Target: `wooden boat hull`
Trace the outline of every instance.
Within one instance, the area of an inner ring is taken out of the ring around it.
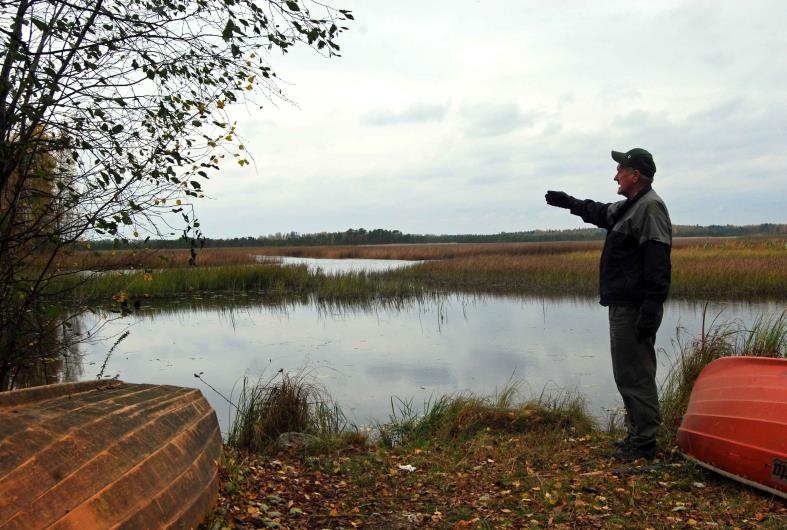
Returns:
[[[685,456],[708,468],[734,479],[787,499],[787,359],[779,359],[756,357],[726,357],[713,361],[701,373],[695,383],[677,438],[679,448]]]
[[[100,381],[54,385],[0,393],[0,529],[57,528],[61,529],[154,528],[192,528],[198,525],[215,503],[218,490],[218,465],[222,444],[216,414],[198,390],[164,385],[129,384],[118,381]]]

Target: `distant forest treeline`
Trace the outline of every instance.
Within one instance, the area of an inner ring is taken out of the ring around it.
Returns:
[[[204,247],[220,248],[225,247],[259,247],[357,245],[435,243],[489,243],[599,240],[605,238],[605,230],[590,228],[555,230],[537,230],[518,232],[504,232],[497,234],[422,235],[416,234],[405,234],[397,230],[376,229],[370,230],[359,228],[340,232],[327,232],[303,234],[293,232],[254,237],[222,238],[205,238]],[[673,234],[677,237],[729,237],[752,236],[787,236],[787,224],[765,224],[739,226],[731,225],[713,225],[707,226],[673,225]],[[154,248],[189,248],[190,241],[183,239],[149,240],[144,245]],[[121,243],[117,240],[103,240],[90,243],[93,249],[104,249],[115,248]]]

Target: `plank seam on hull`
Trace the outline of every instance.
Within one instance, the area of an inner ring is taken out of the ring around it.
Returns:
[[[124,386],[120,386],[94,393],[82,393],[78,395],[82,405],[71,410],[78,411],[87,407],[108,401],[111,401],[120,397],[132,396],[156,388],[155,385],[147,385],[127,384]],[[50,411],[62,402],[62,395],[61,397],[37,404],[41,411]],[[101,396],[101,399],[94,401],[88,401],[89,398]],[[126,393],[120,393],[126,390],[131,390]],[[67,399],[74,399],[70,395]]]
[[[685,453],[681,452],[680,453],[683,457],[699,465],[726,477],[740,482],[752,487],[760,489],[767,492],[781,497],[787,500],[787,492],[778,490],[765,485],[726,471],[710,464],[702,461]]]
[[[787,427],[787,423],[773,420],[758,418],[720,414],[711,413],[689,412],[684,415],[684,417],[689,417],[693,416],[709,418],[719,418],[739,420],[748,420],[753,422],[777,425]]]
[[[53,526],[63,519],[68,516],[68,513],[75,511],[93,499],[98,497],[124,476],[139,468],[149,460],[169,446],[172,440],[179,437],[185,432],[199,424],[204,419],[207,414],[214,413],[211,407],[208,413],[200,416],[193,420],[181,430],[176,431],[174,435],[169,437],[165,443],[160,445],[156,450],[148,454],[141,460],[126,470],[124,474],[105,485],[99,490],[95,492],[89,497],[83,500],[72,508],[68,512],[49,524],[48,526]],[[193,405],[192,401],[185,406]]]
[[[193,406],[199,400],[191,400],[174,409],[167,409],[152,419],[141,424],[135,429],[127,433],[106,449],[104,451],[117,446],[121,441],[129,438],[142,431],[151,424],[171,413],[179,411],[185,408]],[[101,455],[101,453],[96,453],[58,481],[34,498],[30,500],[29,505],[34,503],[58,486],[59,484],[72,477],[81,469],[88,465]],[[193,392],[199,392],[194,389],[187,389],[191,392],[185,392],[166,398],[162,403],[177,401],[181,398],[187,396]],[[166,446],[170,441],[178,435],[182,431],[175,431],[167,440],[162,447]],[[0,527],[12,520],[17,516],[19,512],[15,512],[10,518],[5,521],[0,522]],[[73,510],[93,497],[89,497],[70,509]],[[187,428],[198,422],[201,417],[200,415],[195,422],[191,422]],[[67,435],[61,436],[60,439],[67,438],[71,433]],[[103,487],[101,491],[113,483],[111,482]],[[154,453],[150,453],[150,455],[154,454],[161,449],[157,449]],[[95,421],[100,421],[100,417]],[[125,470],[128,471],[134,467]],[[28,460],[32,460],[35,456]]]
[[[218,422],[200,448],[200,455],[204,454],[206,450],[212,443],[215,435],[219,433]],[[165,491],[161,491],[145,502],[139,505],[133,510],[132,515],[157,501],[161,496],[165,494]],[[212,477],[205,487],[199,490],[197,494],[193,496],[191,500],[199,498],[207,488],[211,487],[211,482],[216,476],[218,472],[217,466]],[[176,520],[191,507],[190,503],[186,508],[182,509],[163,526],[167,526]],[[174,483],[187,473],[192,470],[191,465],[181,471],[170,483]],[[130,516],[125,518],[111,527],[112,529],[120,527],[130,519]],[[211,409],[198,420],[201,421],[207,416],[215,412]]]
[[[128,404],[114,411],[109,416],[98,416],[87,422],[73,427],[61,434],[50,443],[40,449],[25,461],[20,463],[12,470],[0,477],[0,482],[14,471],[14,470],[29,464],[33,460],[41,453],[61,442],[79,430],[83,430],[112,416],[116,416],[135,408],[145,409],[143,407],[147,402],[143,402]],[[163,395],[157,397],[165,398],[158,403],[162,404],[182,398],[197,390],[188,388],[189,392],[181,392],[171,395]],[[139,427],[147,425],[151,422],[145,422]],[[194,403],[192,400],[187,403]]]
[[[58,393],[51,393],[41,390],[46,388],[46,386],[38,387],[32,387],[24,389],[13,390],[0,396],[0,408],[27,405],[33,403],[45,403],[45,402],[75,395],[97,391],[104,391],[121,387],[127,383],[120,381],[111,381],[113,382],[95,380],[76,383],[61,383],[62,386],[56,390],[62,390]],[[16,397],[21,399],[18,401],[13,401]],[[36,398],[36,395],[41,395],[41,397]]]
[[[40,412],[39,419],[44,421],[54,417],[61,417],[65,414],[70,415],[93,410],[100,411],[101,407],[105,407],[107,403],[114,404],[119,402],[118,398],[125,400],[136,397],[145,392],[155,391],[157,387],[152,385],[146,386],[136,386],[130,385],[125,387],[116,389],[110,392],[106,392],[101,394],[103,398],[96,401],[90,401],[80,402],[79,406],[62,410],[53,411],[52,409],[58,402],[53,402],[47,407],[42,407],[36,406],[33,410]],[[118,410],[139,405],[142,402],[132,402],[121,406],[121,408],[111,412],[114,414]],[[118,395],[118,391],[132,389],[132,391]],[[93,396],[97,394],[82,394],[86,396]],[[85,425],[90,424],[89,420]]]
[[[778,401],[755,399],[733,399],[725,398],[712,399],[702,398],[699,398],[692,400],[692,404],[701,403],[745,403],[768,404],[787,404],[787,400],[785,401]]]
[[[177,517],[172,519],[165,524],[164,528],[168,530],[177,524],[182,522],[181,517],[194,507],[196,503],[204,496],[208,494],[210,500],[208,504],[209,508],[204,510],[205,512],[201,519],[204,520],[208,513],[215,505],[219,490],[219,472],[217,465],[211,478],[197,496],[193,497],[191,505],[188,510],[184,510],[179,513]]]
[[[743,447],[756,450],[765,453],[773,454],[780,457],[787,457],[787,454],[781,453],[777,453],[771,450],[756,446],[744,443],[736,442],[726,438],[705,433],[682,427],[680,427],[679,432],[691,433],[697,436],[725,442],[731,445],[739,447]]]
[[[698,380],[697,387],[697,391],[702,392],[712,390],[748,389],[749,391],[752,387],[752,384],[756,383],[756,388],[759,390],[763,389],[768,390],[776,390],[782,392],[784,391],[784,385],[766,386],[759,384],[759,380],[743,382],[736,384],[729,384],[721,386],[711,385],[708,379],[704,379]]]

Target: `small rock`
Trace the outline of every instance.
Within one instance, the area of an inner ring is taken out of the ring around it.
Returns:
[[[286,432],[281,434],[280,434],[277,440],[277,445],[287,448],[308,446],[314,444],[319,440],[316,436],[305,433],[293,432]]]

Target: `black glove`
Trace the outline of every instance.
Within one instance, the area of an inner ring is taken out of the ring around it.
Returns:
[[[575,198],[561,191],[555,191],[549,190],[545,195],[546,203],[552,206],[569,209],[573,206],[576,201]]]
[[[639,314],[636,323],[636,328],[637,338],[641,340],[655,336],[661,322],[663,313],[662,303],[651,300],[645,300],[640,307]]]

